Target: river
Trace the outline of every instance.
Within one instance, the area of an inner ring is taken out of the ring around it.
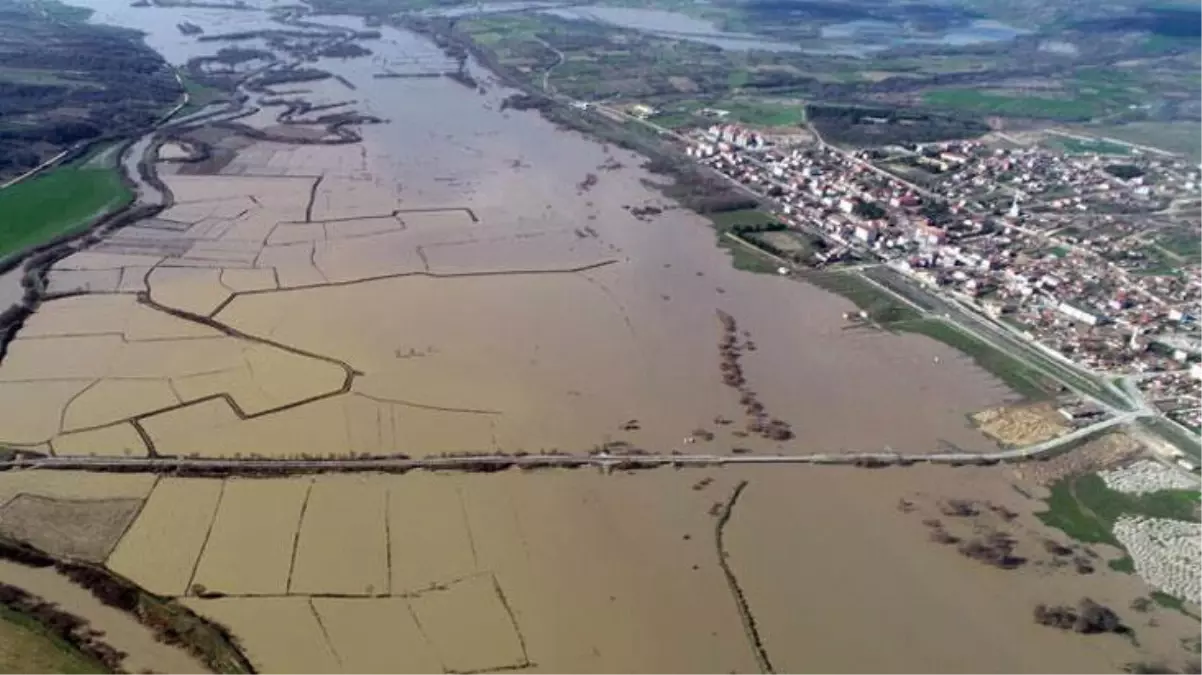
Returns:
[[[1027,32],[996,21],[974,20],[955,25],[942,32],[916,33],[902,21],[858,20],[822,25],[818,32],[818,38],[795,43],[747,33],[740,33],[721,30],[714,22],[675,11],[645,8],[586,5],[543,10],[544,12],[566,19],[600,22],[670,38],[685,39],[714,45],[727,50],[745,51],[750,50],[781,52],[801,51],[819,55],[864,56],[903,45],[927,45],[960,46],[1010,40]]]

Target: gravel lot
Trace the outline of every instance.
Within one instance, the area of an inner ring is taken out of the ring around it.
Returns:
[[[1114,532],[1116,537],[1127,549],[1134,562],[1137,573],[1150,585],[1163,592],[1196,603],[1202,602],[1202,581],[1199,576],[1199,570],[1202,566],[1202,524],[1174,520],[1124,516],[1115,523]]]
[[[1110,489],[1131,494],[1144,494],[1169,489],[1199,489],[1199,481],[1159,462],[1152,460],[1140,460],[1127,466],[1108,471],[1100,471],[1099,475]]]

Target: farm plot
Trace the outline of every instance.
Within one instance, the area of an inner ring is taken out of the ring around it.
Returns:
[[[144,499],[152,490],[158,477],[151,474],[122,474],[58,471],[23,470],[0,472],[0,504],[7,502],[18,494],[27,494],[59,499],[112,499],[121,498]]]
[[[414,474],[401,483],[389,483],[389,532],[391,552],[391,587],[394,594],[423,589],[433,584],[464,577],[477,570],[476,554],[459,481],[453,477],[434,474]]]
[[[221,498],[224,483],[220,480],[163,478],[155,488],[137,520],[118,544],[106,563],[110,569],[131,579],[150,592],[170,596],[183,595],[188,588]]]
[[[27,542],[52,555],[96,562],[104,560],[135,517],[142,503],[140,499],[63,500],[22,493],[0,508],[0,533],[11,538]]]
[[[473,672],[523,668],[529,664],[519,635],[515,618],[509,614],[500,587],[491,575],[479,575],[452,585],[449,589],[427,592],[411,600],[411,606],[423,630],[438,653],[445,670],[452,672]]]
[[[297,479],[229,479],[206,546],[201,557],[191,591],[195,594],[199,587],[227,595],[281,595],[286,592],[299,523],[312,482],[309,478]]]
[[[389,571],[389,552],[385,518],[386,509],[385,484],[378,476],[332,475],[323,477],[314,483],[301,521],[289,592],[293,594],[333,594],[363,596],[388,594]]]
[[[226,626],[238,637],[248,658],[259,672],[303,673],[327,673],[342,672],[343,668],[324,636],[323,630],[309,598],[299,597],[280,598],[230,598],[210,599],[188,598],[182,600],[189,608]]]
[[[404,598],[313,598],[313,606],[329,637],[332,648],[346,673],[442,672],[445,668],[419,626],[408,601]]]

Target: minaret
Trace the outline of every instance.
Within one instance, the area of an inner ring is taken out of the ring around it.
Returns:
[[[1016,192],[1014,195],[1013,199],[1008,211],[1008,216],[1013,219],[1017,219],[1020,213],[1019,206],[1019,194]]]

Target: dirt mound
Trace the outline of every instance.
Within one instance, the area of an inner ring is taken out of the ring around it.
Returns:
[[[987,409],[971,416],[973,421],[983,433],[1004,445],[1018,447],[1043,442],[1064,434],[1070,429],[1051,403],[1040,403],[1031,405],[1003,406]]]

